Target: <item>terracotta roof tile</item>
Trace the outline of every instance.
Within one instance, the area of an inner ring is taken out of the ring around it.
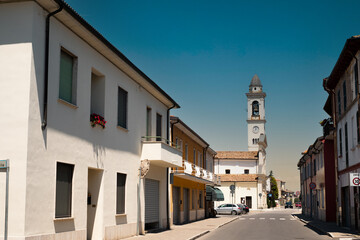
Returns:
[[[256,174],[218,174],[219,177],[220,175],[221,182],[235,182],[233,181],[242,182],[256,182],[257,180],[258,175]]]
[[[256,151],[217,151],[217,156],[216,154],[215,158],[222,159],[234,159],[251,160],[257,160],[258,158],[258,152]]]

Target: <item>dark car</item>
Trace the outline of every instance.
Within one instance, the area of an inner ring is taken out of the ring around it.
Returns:
[[[248,213],[249,211],[249,207],[247,205],[243,204],[245,212]]]
[[[288,202],[285,204],[285,208],[293,208],[293,206],[292,202]]]
[[[242,215],[243,214],[247,213],[245,209],[245,206],[242,204],[237,204],[237,205],[241,210]]]

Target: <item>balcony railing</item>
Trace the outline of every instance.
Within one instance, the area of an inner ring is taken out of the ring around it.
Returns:
[[[176,168],[172,169],[172,173],[180,177],[185,178],[191,179],[197,181],[208,184],[220,185],[220,177],[205,169],[201,168],[201,167],[194,164],[185,160],[182,160],[182,167],[180,168]]]
[[[145,136],[141,138],[142,144],[141,160],[149,159],[151,165],[152,164],[157,165],[163,167],[182,167],[182,152],[171,143],[171,142],[164,138],[156,136]]]

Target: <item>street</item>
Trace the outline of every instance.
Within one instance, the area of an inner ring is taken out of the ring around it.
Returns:
[[[264,239],[284,240],[295,239],[332,239],[328,236],[317,232],[309,228],[302,222],[292,216],[291,213],[299,213],[299,210],[295,209],[281,209],[277,210],[273,210],[261,212],[251,212],[248,214],[242,215],[239,219],[213,231],[198,239],[205,240],[225,239],[229,240],[234,239],[259,240]],[[223,217],[231,217],[229,216],[220,216]]]

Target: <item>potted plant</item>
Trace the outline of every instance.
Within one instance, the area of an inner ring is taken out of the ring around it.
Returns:
[[[99,125],[103,128],[105,128],[105,126],[107,122],[108,121],[105,121],[104,117],[101,116],[101,115],[94,113],[93,112],[90,116],[90,123],[92,127],[96,127],[94,126]]]

